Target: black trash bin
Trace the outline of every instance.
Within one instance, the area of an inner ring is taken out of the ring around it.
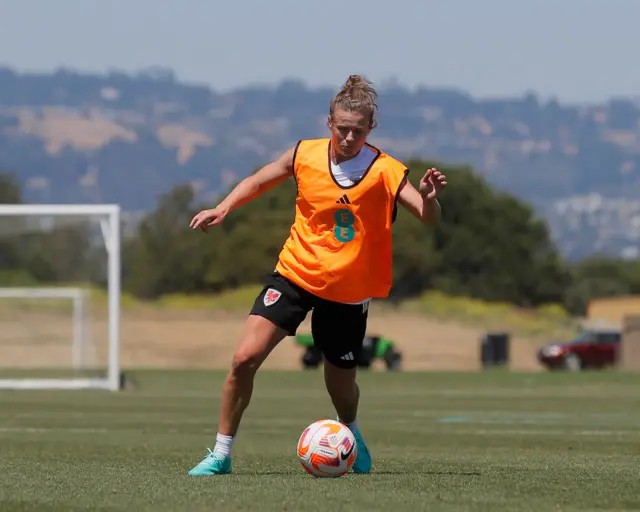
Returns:
[[[505,366],[509,364],[509,350],[510,336],[505,333],[488,333],[482,338],[481,347],[481,362],[483,367],[500,366]]]

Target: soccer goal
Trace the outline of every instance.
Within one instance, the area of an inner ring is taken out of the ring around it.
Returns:
[[[13,204],[0,206],[0,389],[106,389],[116,391],[121,388],[120,367],[120,310],[121,278],[120,207],[116,205],[55,205]]]

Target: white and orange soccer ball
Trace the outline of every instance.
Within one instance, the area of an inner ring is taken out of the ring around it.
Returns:
[[[299,439],[297,446],[297,454],[304,469],[310,474],[317,477],[339,477],[347,473],[351,468],[357,456],[357,443],[353,434],[346,425],[334,420],[325,419],[314,422],[305,429]]]

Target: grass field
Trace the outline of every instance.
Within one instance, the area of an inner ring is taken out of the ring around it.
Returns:
[[[486,372],[466,373],[406,373],[364,372],[360,378],[362,393],[360,423],[375,458],[372,475],[350,475],[334,480],[315,479],[304,472],[296,459],[295,444],[304,427],[314,420],[335,415],[323,389],[321,372],[261,372],[258,377],[253,403],[247,412],[234,452],[234,475],[196,479],[185,474],[214,445],[221,372],[140,371],[128,373],[138,387],[121,393],[95,392],[0,392],[0,511],[180,511],[211,510],[366,511],[411,510],[450,511],[639,510],[638,459],[640,452],[640,376],[608,372],[574,374]]]

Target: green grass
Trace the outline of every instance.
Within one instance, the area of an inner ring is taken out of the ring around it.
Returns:
[[[316,419],[335,415],[324,391],[320,372],[261,372],[258,377],[252,405],[247,412],[234,451],[234,475],[196,479],[185,474],[204,454],[206,445],[213,447],[222,374],[214,372],[131,372],[138,388],[120,393],[98,392],[0,391],[0,511],[74,511],[85,510],[170,511],[223,510],[356,511],[401,510],[460,511],[631,510],[640,508],[637,479],[640,439],[640,375],[624,375],[616,372],[516,374],[500,371],[468,374],[363,372],[360,378],[362,394],[360,424],[375,457],[372,475],[350,475],[334,480],[315,479],[304,472],[295,457],[295,444],[304,427]]]

